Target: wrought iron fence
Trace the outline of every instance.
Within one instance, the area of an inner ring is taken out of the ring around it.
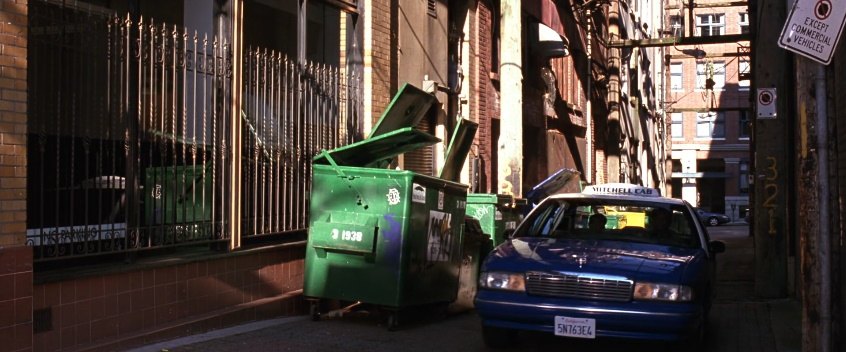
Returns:
[[[345,75],[337,68],[311,62],[301,65],[280,53],[258,48],[247,50],[244,62],[244,109],[242,114],[244,122],[243,194],[244,235],[259,235],[307,228],[308,197],[311,186],[311,158],[324,149],[330,149],[352,142],[360,128],[359,107],[360,78],[354,74]]]
[[[48,1],[30,1],[29,68],[27,243],[34,247],[35,261],[39,261],[223,241],[229,239],[226,223],[228,216],[231,152],[229,144],[232,69],[230,48],[225,40],[165,24],[58,5]],[[359,134],[360,78],[319,64],[298,65],[279,53],[254,48],[245,53],[242,117],[244,129],[242,146],[243,234],[251,236],[305,229],[307,216],[311,158],[320,150],[351,142]]]

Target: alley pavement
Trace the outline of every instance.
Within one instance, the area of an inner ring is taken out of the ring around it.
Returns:
[[[141,347],[132,351],[143,352],[170,351],[333,351],[488,351],[481,338],[480,319],[472,310],[445,315],[410,311],[400,317],[400,328],[396,331],[387,331],[384,314],[366,307],[357,307],[348,311],[342,316],[326,317],[316,322],[305,316],[287,317],[247,324]],[[737,352],[760,351],[792,352],[801,350],[801,320],[798,302],[789,299],[775,300],[758,299],[754,295],[754,245],[745,223],[708,228],[712,238],[725,241],[728,250],[718,258],[718,286],[711,314],[705,351]],[[677,351],[681,346],[602,339],[591,341],[560,338],[545,334],[521,333],[518,346],[505,351],[548,351],[566,346],[569,351]]]

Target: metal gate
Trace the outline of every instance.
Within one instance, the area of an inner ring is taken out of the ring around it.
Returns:
[[[33,247],[36,261],[227,241],[232,234],[228,233],[230,168],[232,147],[226,144],[230,141],[231,89],[243,89],[243,104],[239,112],[244,126],[242,146],[242,234],[252,236],[301,230],[306,227],[311,158],[320,150],[351,142],[360,132],[360,76],[345,74],[336,68],[313,63],[296,64],[281,54],[257,48],[244,52],[243,87],[232,88],[232,54],[225,38],[218,38],[143,18],[137,21],[90,7],[83,9],[48,1],[29,2],[29,73],[27,243]]]

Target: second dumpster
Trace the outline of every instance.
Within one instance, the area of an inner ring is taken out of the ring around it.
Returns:
[[[467,215],[478,219],[482,230],[491,237],[492,244],[491,248],[503,242],[507,230],[513,230],[522,219],[522,205],[526,200],[516,199],[512,195],[476,193],[468,194],[467,207]]]

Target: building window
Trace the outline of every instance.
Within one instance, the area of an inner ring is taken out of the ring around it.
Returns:
[[[751,73],[750,68],[750,62],[747,60],[740,60],[738,65],[738,89],[742,91],[749,90],[750,84]]]
[[[706,15],[698,15],[696,22],[698,35],[703,37],[710,36],[724,35],[725,19],[724,14],[708,14]]]
[[[749,110],[742,110],[738,112],[740,113],[739,119],[738,134],[739,138],[744,138],[748,139],[750,136],[750,131],[751,129],[749,117]]]
[[[740,33],[742,34],[746,34],[750,32],[749,27],[749,18],[748,13],[739,13],[739,21]]]
[[[709,112],[707,113],[697,113],[697,119],[696,136],[699,138],[725,138],[725,120],[723,112]]]
[[[671,138],[683,138],[683,113],[679,112],[674,112],[676,113],[671,113]]]
[[[672,63],[670,66],[670,73],[671,77],[670,82],[672,91],[679,91],[683,90],[683,63]]]
[[[684,32],[683,25],[683,17],[681,16],[673,15],[675,16],[670,16],[670,26],[669,26],[672,31],[674,37],[682,37]]]
[[[741,161],[739,164],[739,194],[749,194],[749,166],[747,161]]]
[[[697,63],[696,82],[696,89],[705,89],[722,90],[725,85],[725,62],[706,62],[704,63]],[[713,79],[713,86],[709,86],[709,78]]]

